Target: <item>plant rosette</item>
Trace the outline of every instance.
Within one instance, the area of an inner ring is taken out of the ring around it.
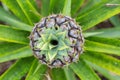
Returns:
[[[83,52],[83,48],[84,40],[80,26],[70,17],[68,16],[64,16],[60,14],[56,15],[51,15],[47,17],[43,18],[42,18],[40,22],[36,24],[31,33],[30,38],[30,45],[32,49],[34,54],[43,64],[47,64],[48,66],[53,68],[54,67],[62,67],[66,65],[67,65],[72,62],[76,62],[79,58],[80,54]]]

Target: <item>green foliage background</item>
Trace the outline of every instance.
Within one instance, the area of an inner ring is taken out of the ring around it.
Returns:
[[[50,76],[53,80],[76,80],[76,75],[82,80],[101,80],[99,76],[96,74],[94,70],[95,70],[110,80],[120,80],[120,60],[112,56],[120,56],[120,39],[119,41],[120,35],[120,19],[118,15],[116,15],[120,13],[120,5],[107,6],[106,4],[120,4],[120,0],[65,0],[37,0],[41,2],[41,6],[38,6],[36,1],[34,0],[1,0],[3,6],[0,7],[0,21],[4,23],[5,24],[0,24],[0,63],[6,62],[12,60],[17,60],[13,65],[0,76],[0,80],[21,80],[22,76],[26,76],[25,80],[44,80],[47,75],[48,71]],[[77,63],[73,63],[69,66],[64,68],[56,68],[51,70],[46,66],[39,63],[37,59],[34,58],[31,50],[29,46],[29,41],[28,37],[35,23],[39,22],[42,17],[52,14],[59,14],[59,13],[70,16],[76,19],[76,20],[82,27],[83,33],[85,37],[84,53],[80,55],[80,59]],[[91,28],[103,21],[107,20],[108,18],[111,23],[115,26],[113,28],[105,29],[98,29],[100,30],[94,29],[89,30]]]

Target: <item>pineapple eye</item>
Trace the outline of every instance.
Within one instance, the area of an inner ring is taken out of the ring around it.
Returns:
[[[51,44],[55,46],[58,45],[58,41],[53,39],[53,40],[50,41],[50,45]]]

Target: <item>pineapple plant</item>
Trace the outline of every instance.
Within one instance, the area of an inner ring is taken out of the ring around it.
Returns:
[[[42,20],[38,23],[36,25],[33,29],[33,30],[30,36],[30,44],[32,48],[33,52],[38,59],[40,59],[41,62],[50,66],[51,67],[61,67],[72,62],[77,62],[75,61],[79,59],[80,52],[81,54],[83,50],[82,49],[84,40],[82,34],[82,32],[80,26],[76,24],[76,22],[71,18],[67,16],[64,16],[60,14],[56,15],[51,15],[46,18],[42,18]]]
[[[120,1],[118,0],[0,0],[1,4],[0,9],[0,80],[105,80],[103,79],[110,80],[120,80],[120,58],[119,60],[120,52],[120,27],[119,29],[120,23],[120,19],[119,15],[120,11],[120,5],[119,7]],[[102,23],[102,29],[98,28]],[[12,65],[4,65],[10,62]],[[103,26],[108,27],[106,30]],[[109,25],[104,24],[109,22]]]

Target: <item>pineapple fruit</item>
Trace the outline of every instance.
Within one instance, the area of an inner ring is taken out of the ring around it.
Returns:
[[[80,26],[74,21],[71,17],[62,15],[61,14],[55,15],[56,14],[43,18],[42,18],[40,22],[36,24],[32,31],[30,35],[30,45],[32,49],[35,56],[39,59],[41,63],[46,64],[50,67],[52,68],[57,67],[62,67],[66,65],[67,65],[72,62],[76,62],[79,58],[80,54],[83,52],[83,48],[84,40]]]

